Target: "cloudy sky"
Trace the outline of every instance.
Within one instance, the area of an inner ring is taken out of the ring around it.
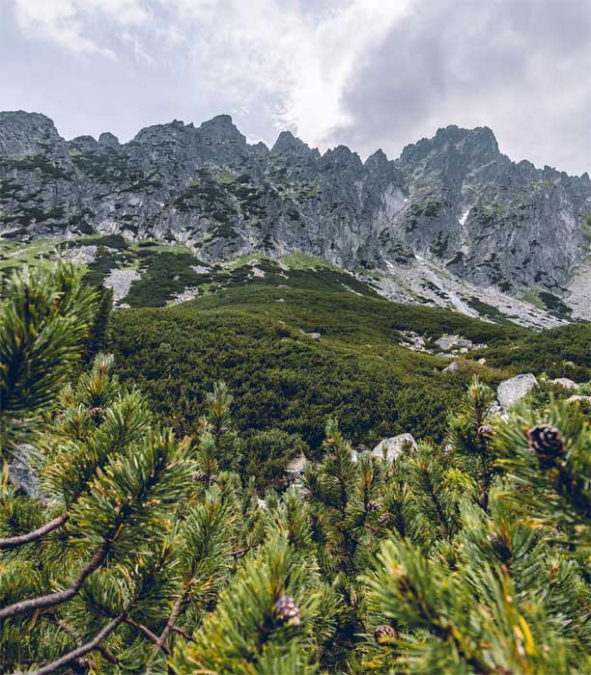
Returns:
[[[442,125],[491,126],[503,151],[517,161],[526,157],[539,166],[548,165],[577,174],[591,170],[591,0],[0,0],[0,110],[24,109],[48,114],[65,138],[108,130],[127,141],[142,127],[175,119],[198,123],[222,112],[229,113],[247,138],[272,144],[281,129],[290,129],[309,144],[324,149],[344,142],[364,157],[379,147],[395,158],[406,144],[431,135]]]

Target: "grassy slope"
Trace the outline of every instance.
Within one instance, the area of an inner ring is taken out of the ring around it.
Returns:
[[[125,380],[137,382],[153,399],[158,412],[175,423],[179,430],[191,432],[195,429],[203,396],[217,378],[226,378],[235,396],[235,417],[241,429],[278,429],[301,434],[314,451],[319,446],[328,415],[339,415],[343,429],[356,442],[373,443],[383,437],[411,430],[418,437],[442,439],[447,411],[456,403],[473,370],[494,384],[507,376],[509,372],[473,365],[470,371],[455,377],[440,372],[446,361],[434,356],[414,353],[400,346],[400,330],[411,329],[436,338],[447,332],[459,332],[477,342],[503,342],[520,337],[525,331],[485,323],[442,310],[397,305],[382,299],[329,290],[269,287],[262,281],[243,286],[235,285],[223,291],[174,308],[129,310],[117,313],[113,332],[120,373]],[[304,284],[321,286],[321,280],[308,274]],[[319,343],[306,334],[315,331],[323,334]]]

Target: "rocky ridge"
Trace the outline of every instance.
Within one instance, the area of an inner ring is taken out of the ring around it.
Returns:
[[[165,242],[186,244],[200,261],[211,262],[259,253],[279,256],[297,251],[324,259],[371,280],[383,295],[397,300],[445,306],[470,314],[496,320],[495,312],[533,326],[554,325],[572,317],[571,290],[575,317],[591,318],[591,291],[585,277],[589,244],[584,235],[585,219],[591,212],[591,181],[587,174],[575,178],[551,168],[537,169],[527,161],[515,163],[500,152],[492,131],[486,127],[468,130],[452,126],[439,130],[435,137],[407,146],[395,162],[379,150],[365,161],[343,145],[322,154],[287,132],[281,133],[271,150],[263,144],[250,145],[226,114],[197,126],[177,121],[142,129],[131,142],[121,144],[111,133],[63,140],[50,119],[38,113],[0,112],[0,236],[25,241],[41,236],[71,238],[90,233],[121,233],[128,241],[154,237]]]

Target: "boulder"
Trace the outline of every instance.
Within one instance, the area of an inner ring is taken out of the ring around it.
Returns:
[[[10,482],[18,488],[24,494],[32,498],[36,498],[40,497],[38,486],[38,482],[36,474],[32,471],[28,457],[34,450],[32,446],[26,444],[22,444],[12,452],[13,457],[9,464],[9,474]]]
[[[360,455],[368,453],[372,453],[369,448],[363,444],[359,444],[356,448],[351,451],[351,460],[353,463],[357,463]]]
[[[538,384],[536,377],[531,373],[527,373],[516,376],[500,383],[497,389],[497,397],[500,404],[503,408],[507,408],[513,405],[527,395],[530,390]]]
[[[291,482],[295,482],[302,476],[307,460],[305,456],[302,454],[290,461],[287,465],[285,469],[285,474],[287,479]]]
[[[442,372],[447,373],[456,373],[460,371],[461,367],[461,362],[456,360],[456,361],[451,362],[446,368],[444,368]]]
[[[591,406],[591,396],[585,395],[573,395],[573,396],[568,397],[567,402],[586,402],[590,404]]]
[[[571,390],[575,391],[579,389],[579,385],[572,380],[568,378],[557,378],[549,381],[553,384],[559,385],[565,389]]]
[[[381,441],[372,451],[372,455],[384,459],[389,462],[394,462],[404,450],[411,449],[415,449],[417,445],[416,441],[411,433],[405,433]]]

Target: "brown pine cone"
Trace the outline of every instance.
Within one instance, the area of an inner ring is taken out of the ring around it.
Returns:
[[[99,407],[94,407],[90,409],[89,408],[88,413],[87,413],[89,417],[96,417],[100,415],[102,411],[103,410]]]
[[[193,475],[193,477],[194,481],[199,482],[203,482],[207,480],[207,475],[205,472],[198,470]]]
[[[375,628],[374,637],[375,641],[379,644],[386,644],[394,642],[398,637],[398,632],[393,626],[389,625],[381,625]]]
[[[301,622],[299,610],[293,597],[287,596],[281,596],[275,604],[275,611],[281,620],[293,626],[300,626]]]
[[[527,430],[531,452],[538,457],[541,462],[551,465],[555,463],[557,459],[565,453],[564,441],[560,432],[557,428],[547,425],[538,425]]]
[[[381,505],[379,502],[375,501],[369,501],[366,505],[366,511],[368,512],[377,511],[381,509]]]

